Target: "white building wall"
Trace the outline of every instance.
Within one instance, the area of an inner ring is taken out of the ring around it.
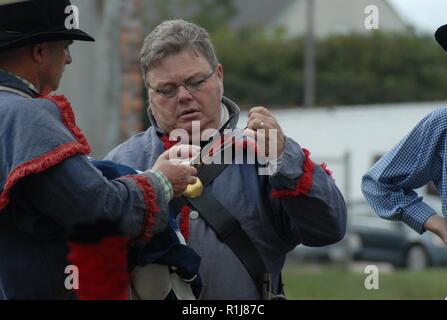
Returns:
[[[326,162],[328,166],[334,173],[334,177],[338,186],[346,198],[354,201],[363,200],[363,196],[361,192],[361,178],[372,165],[375,157],[384,154],[394,146],[426,115],[438,107],[447,106],[447,102],[434,102],[432,103],[397,104],[370,106],[342,107],[307,110],[300,109],[292,110],[278,110],[273,112],[286,134],[291,137],[303,147],[311,150],[311,158],[318,163]],[[349,179],[350,193],[346,193],[345,167],[342,160],[347,151],[351,154],[351,162]],[[245,112],[241,117],[239,125],[245,128],[246,116]]]

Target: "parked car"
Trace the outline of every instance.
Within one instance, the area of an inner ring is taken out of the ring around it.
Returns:
[[[391,221],[380,218],[370,207],[366,202],[354,204],[351,208],[352,213],[350,227],[351,232],[358,236],[360,244],[360,249],[354,254],[354,258],[362,260],[390,262],[397,267],[405,267],[412,270],[422,270],[430,266],[434,266],[447,264],[447,247],[440,238],[430,232],[426,232],[420,235],[402,222],[396,221]]]
[[[397,267],[404,267],[412,270],[419,271],[431,266],[447,265],[447,246],[435,235],[428,231],[420,235],[401,222],[382,219],[377,215],[365,201],[352,204],[349,208],[349,219],[347,236],[339,243],[329,246],[314,248],[299,246],[295,249],[294,254],[303,259],[324,259],[332,261],[342,261],[347,258],[358,260],[385,262],[390,263]],[[437,199],[429,199],[430,204],[437,207]]]

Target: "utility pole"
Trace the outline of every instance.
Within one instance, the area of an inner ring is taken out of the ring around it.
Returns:
[[[307,24],[306,31],[305,54],[304,68],[305,72],[304,103],[305,108],[311,108],[315,106],[315,39],[315,0],[306,0],[306,4],[307,8],[306,13],[306,18]]]

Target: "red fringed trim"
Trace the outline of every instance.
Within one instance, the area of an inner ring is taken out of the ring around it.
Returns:
[[[79,269],[79,288],[76,292],[80,300],[129,300],[128,289],[129,279],[127,259],[127,249],[128,241],[127,237],[119,236],[103,238],[99,243],[91,244],[86,244],[70,243],[70,253],[68,257],[69,262]]]
[[[169,135],[164,135],[160,137],[160,140],[163,142],[164,150],[168,150],[172,147],[178,143],[178,140],[170,140],[170,139]]]
[[[328,168],[326,163],[322,163],[324,164],[320,164],[320,166],[325,172],[329,177],[332,177],[333,171],[332,171]]]
[[[14,185],[20,180],[32,174],[40,173],[58,164],[68,158],[76,154],[90,154],[90,147],[87,140],[80,130],[76,125],[73,111],[68,101],[62,96],[58,96],[56,97],[45,97],[52,101],[58,106],[62,121],[66,127],[70,130],[77,141],[70,142],[59,146],[53,150],[20,165],[12,171],[6,180],[4,188],[0,196],[0,212],[8,205],[9,201],[10,192]]]
[[[310,153],[307,149],[303,149],[305,155],[304,166],[304,172],[300,179],[298,180],[297,185],[295,190],[272,190],[272,197],[275,198],[292,197],[296,197],[300,195],[306,195],[310,193],[312,186],[314,168],[314,164],[310,158]]]
[[[135,176],[129,176],[125,178],[129,179],[133,179],[137,184],[141,190],[143,194],[146,207],[146,211],[144,221],[143,232],[140,237],[139,236],[134,242],[143,242],[149,240],[152,236],[152,229],[155,223],[155,216],[160,210],[156,203],[156,196],[154,191],[152,187],[145,176]]]
[[[188,205],[184,205],[181,210],[180,223],[180,230],[182,234],[186,241],[188,241],[189,237],[189,220],[190,208]]]
[[[14,185],[20,180],[32,174],[40,173],[58,164],[68,158],[76,154],[86,154],[90,150],[77,142],[71,142],[59,146],[53,150],[37,158],[22,164],[14,169],[7,179],[2,193],[0,197],[0,212],[6,207],[9,202],[9,198],[10,192]]]
[[[75,116],[70,103],[63,94],[58,96],[47,96],[42,99],[47,99],[51,101],[56,104],[58,108],[61,115],[61,118],[64,124],[70,131],[78,142],[85,146],[88,150],[86,154],[90,153],[90,147],[88,141],[84,135],[81,130],[76,124]]]

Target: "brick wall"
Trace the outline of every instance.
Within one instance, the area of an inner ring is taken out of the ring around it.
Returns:
[[[140,14],[142,10],[141,0],[121,0],[120,17],[120,24],[119,28],[120,36],[119,50],[120,56],[121,97],[120,108],[120,112],[119,139],[122,141],[126,140],[133,135],[144,130],[142,117],[144,105],[143,96],[143,82],[140,69],[139,60],[139,55],[144,36]]]

